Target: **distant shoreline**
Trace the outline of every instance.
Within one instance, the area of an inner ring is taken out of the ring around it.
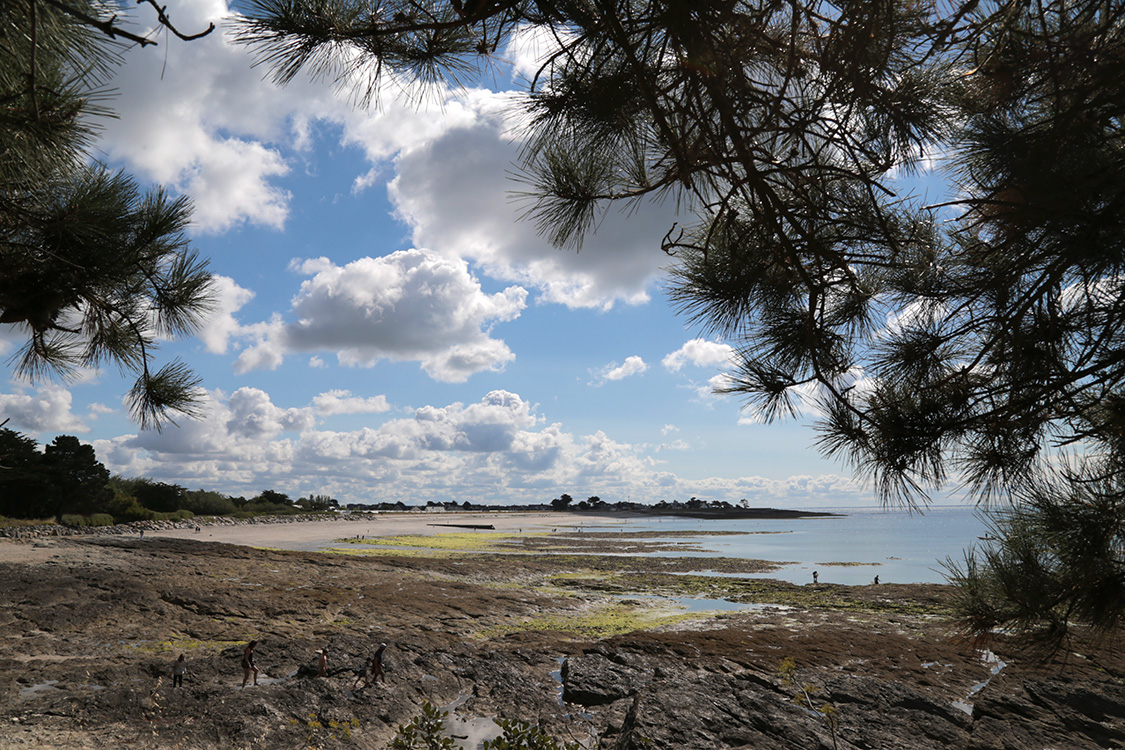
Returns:
[[[734,519],[785,519],[835,517],[842,517],[847,514],[829,512],[792,510],[769,508],[679,509],[664,508],[659,510],[647,511],[632,509],[626,515],[641,517],[686,517],[711,520]],[[604,516],[623,515],[614,511],[576,510],[569,512],[581,515]]]
[[[668,508],[652,509],[573,509],[561,510],[515,506],[494,506],[457,510],[427,510],[420,508],[401,510],[344,510],[334,513],[263,516],[240,519],[223,516],[205,516],[184,520],[143,521],[99,527],[72,527],[56,525],[0,527],[0,541],[30,541],[52,537],[142,535],[215,541],[242,545],[317,550],[314,540],[357,535],[385,536],[441,533],[432,523],[441,519],[471,524],[483,519],[496,525],[496,532],[518,532],[582,526],[586,523],[611,523],[616,519],[681,518],[709,520],[762,519],[766,520],[832,517],[842,517],[846,514],[766,508],[729,508],[707,509]]]

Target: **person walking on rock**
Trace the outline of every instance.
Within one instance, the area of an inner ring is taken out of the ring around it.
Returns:
[[[371,662],[371,681],[386,681],[383,664],[383,655],[388,644],[382,643],[373,656]]]
[[[182,652],[174,663],[173,668],[173,688],[183,687],[183,678],[186,673],[186,663],[185,656]]]
[[[384,642],[377,650],[366,665],[364,670],[357,678],[353,684],[353,690],[361,686],[358,684],[363,681],[363,687],[369,686],[381,679],[385,682],[385,678],[382,661],[383,653],[387,647]]]
[[[244,676],[241,687],[245,687],[250,675],[253,674],[253,684],[257,687],[259,670],[255,665],[254,650],[258,641],[252,639],[245,648],[242,658],[241,665],[244,672]]]
[[[327,655],[328,651],[327,647],[325,647],[318,652],[318,656],[317,677],[328,677],[327,668]]]

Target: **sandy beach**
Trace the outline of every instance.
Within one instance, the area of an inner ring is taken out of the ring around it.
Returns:
[[[566,513],[388,513],[370,514],[370,521],[349,520],[288,523],[252,524],[225,526],[202,526],[200,533],[188,528],[147,532],[145,537],[187,539],[277,549],[312,551],[334,547],[333,540],[361,536],[375,538],[408,535],[429,535],[467,530],[450,525],[493,525],[496,532],[506,532],[515,535],[522,533],[541,533],[577,527],[590,528],[621,525],[618,519],[605,520]]]

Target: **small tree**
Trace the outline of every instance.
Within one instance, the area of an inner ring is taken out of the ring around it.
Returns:
[[[289,496],[285,494],[271,490],[264,490],[258,497],[254,498],[251,502],[267,503],[276,505],[291,506],[293,502]]]
[[[197,515],[227,515],[236,512],[236,506],[230,497],[217,492],[200,489],[186,492],[184,498],[182,507]]]
[[[422,704],[420,714],[406,724],[400,725],[388,746],[389,750],[456,750],[461,746],[444,731],[444,721],[448,713],[435,707],[427,701]]]
[[[140,505],[155,512],[170,513],[185,507],[185,488],[178,485],[155,481],[143,478],[132,481],[131,487],[132,493]]]

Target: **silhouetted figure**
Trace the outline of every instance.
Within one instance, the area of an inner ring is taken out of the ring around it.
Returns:
[[[818,583],[818,573],[817,571],[813,571],[812,576],[814,585]]]
[[[173,670],[173,688],[182,687],[183,682],[183,678],[186,673],[186,664],[185,655],[181,653],[178,658],[174,663]]]
[[[376,681],[381,680],[385,682],[385,676],[383,664],[383,655],[387,645],[383,642],[373,655],[371,663],[371,670],[372,681]]]
[[[255,663],[254,650],[258,641],[252,640],[245,648],[241,663],[244,672],[244,676],[241,687],[245,687],[250,675],[253,674],[253,683],[256,687],[259,671]]]
[[[385,676],[383,666],[383,653],[387,647],[384,642],[377,650],[366,665],[364,670],[357,677],[353,685],[353,689],[359,689],[361,680],[364,684],[363,687],[366,687],[381,679],[385,682]]]

